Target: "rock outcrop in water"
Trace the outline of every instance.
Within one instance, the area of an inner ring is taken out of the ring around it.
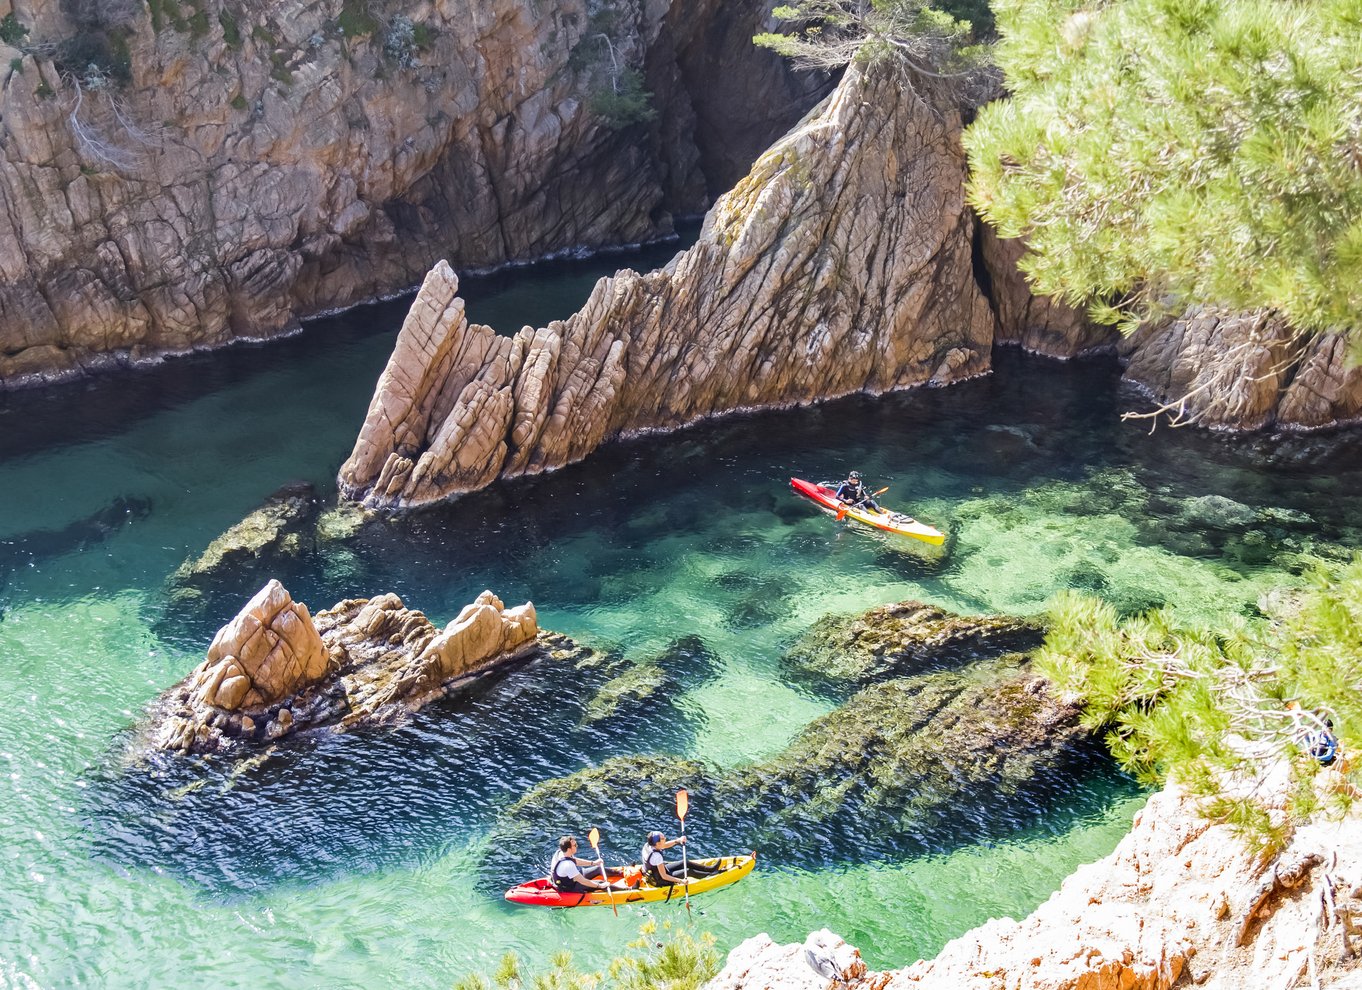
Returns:
[[[711,209],[697,244],[661,270],[643,276],[627,270],[600,282],[583,308],[567,320],[505,338],[466,321],[453,271],[442,262],[428,275],[380,381],[356,446],[339,473],[344,492],[375,507],[396,508],[424,504],[484,486],[495,479],[549,470],[580,460],[604,440],[652,429],[669,429],[735,410],[798,404],[850,393],[956,381],[987,370],[994,318],[972,275],[973,219],[962,197],[966,163],[959,142],[960,116],[930,101],[905,70],[890,60],[868,69],[853,65],[828,101],[758,159],[749,174]]]
[[[561,0],[545,7],[526,0],[456,3],[451,0],[230,0],[187,0],[177,3],[0,0],[0,16],[9,15],[0,57],[0,387],[51,380],[108,363],[274,335],[304,316],[410,287],[442,253],[463,268],[482,268],[560,251],[646,241],[671,232],[671,213],[702,210],[708,181],[728,182],[807,108],[819,83],[796,79],[775,54],[750,46],[709,45],[709,35],[751,37],[770,16],[765,1],[656,3],[639,0]],[[654,120],[631,117],[608,103],[634,73],[652,95]],[[720,74],[726,82],[719,100],[710,81]]]
[[[453,686],[542,648],[533,604],[508,608],[489,591],[484,592],[441,631],[420,612],[406,608],[396,595],[344,601],[314,617],[276,581],[270,581],[216,636],[203,663],[153,703],[147,723],[138,731],[139,745],[182,753],[227,752],[301,731],[326,727],[345,729],[388,723],[418,708]]]
[[[1216,825],[1197,815],[1193,802],[1173,787],[1153,796],[1117,849],[1108,858],[1077,870],[1047,902],[1024,920],[995,919],[949,943],[933,961],[921,961],[896,972],[867,972],[852,948],[825,931],[818,934],[817,954],[838,960],[847,990],[912,990],[916,988],[975,990],[1164,990],[1184,986],[1221,990],[1356,987],[1362,974],[1355,931],[1362,916],[1362,825],[1355,813],[1342,821],[1319,820],[1298,830],[1284,851],[1268,863],[1250,853],[1226,825]],[[759,935],[736,948],[708,990],[826,990],[829,978],[814,972],[800,945],[779,946]]]

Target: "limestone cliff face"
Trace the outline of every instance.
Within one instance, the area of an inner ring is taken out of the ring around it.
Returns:
[[[1065,359],[1112,348],[1118,338],[1113,329],[1093,324],[1084,311],[1065,304],[1062,300],[1033,294],[1025,276],[1017,266],[1026,251],[1025,240],[1000,238],[988,223],[980,222],[978,235],[981,259],[989,281],[990,295],[997,317],[997,342],[1022,346],[1026,350],[1049,357]]]
[[[897,972],[868,972],[856,952],[827,931],[815,933],[804,946],[778,946],[762,934],[740,945],[707,990],[826,990],[833,977],[848,990],[1167,990],[1177,986],[1197,986],[1207,990],[1242,990],[1249,987],[1356,988],[1362,975],[1352,934],[1362,916],[1362,834],[1355,815],[1343,821],[1319,821],[1299,829],[1285,851],[1269,863],[1250,855],[1228,829],[1197,816],[1189,800],[1171,788],[1152,797],[1129,834],[1108,858],[1076,871],[1050,899],[1025,920],[995,919],[947,944],[934,960],[917,962]]]
[[[988,370],[994,318],[972,275],[972,217],[963,200],[964,161],[958,116],[923,98],[903,69],[890,62],[868,70],[852,67],[827,102],[758,159],[748,175],[711,209],[697,244],[664,269],[643,275],[626,270],[600,282],[583,308],[567,320],[505,338],[466,322],[454,274],[444,263],[432,270],[411,310],[376,392],[356,447],[339,474],[343,491],[376,507],[397,508],[432,502],[510,476],[549,470],[579,460],[605,440],[648,429],[673,428],[729,411],[803,403],[850,393],[955,381]]]
[[[146,5],[128,0],[12,0],[0,0],[0,17],[12,14],[0,60],[0,388],[50,380],[101,364],[276,334],[304,316],[406,288],[443,254],[462,268],[481,268],[570,249],[649,240],[669,233],[673,211],[699,212],[706,186],[687,85],[707,86],[695,40],[715,24],[659,0],[191,0]],[[774,54],[748,49],[723,67],[739,98],[789,75]],[[603,102],[636,66],[654,91],[655,121],[628,125]],[[764,1],[706,7],[709,17],[736,24],[765,13]],[[769,141],[789,123],[778,119],[748,124],[756,139]],[[790,82],[777,91],[806,98],[806,84]]]
[[[1175,404],[1189,420],[1208,427],[1252,430],[1272,425],[1297,428],[1319,428],[1357,420],[1362,414],[1362,368],[1348,364],[1346,340],[1333,333],[1309,338],[1294,332],[1281,318],[1269,312],[1233,313],[1207,308],[1194,308],[1182,317],[1143,327],[1119,346],[1127,365],[1126,377],[1147,389],[1157,401]]]

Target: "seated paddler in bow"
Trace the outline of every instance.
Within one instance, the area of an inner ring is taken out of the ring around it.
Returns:
[[[566,893],[589,893],[594,890],[623,889],[612,885],[603,879],[606,875],[602,861],[576,857],[578,846],[575,836],[563,836],[558,843],[558,850],[553,857],[549,874],[549,882],[556,890]]]
[[[863,508],[873,511],[879,511],[880,507],[873,499],[872,494],[863,485],[860,471],[851,470],[845,480],[841,482],[835,491],[835,497],[847,505],[858,508]]]
[[[688,842],[685,836],[670,840],[660,831],[651,831],[641,851],[641,862],[644,875],[655,887],[685,884],[691,880],[713,875],[721,870],[692,861],[684,863],[680,861],[666,862],[663,850]]]

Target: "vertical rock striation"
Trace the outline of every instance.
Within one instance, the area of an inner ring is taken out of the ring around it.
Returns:
[[[505,477],[550,470],[579,460],[604,441],[641,430],[674,428],[734,410],[799,404],[856,392],[956,381],[988,370],[994,318],[972,275],[972,216],[963,199],[965,168],[958,113],[934,104],[895,61],[850,69],[829,99],[758,159],[750,171],[708,214],[698,243],[661,270],[642,275],[627,270],[599,282],[583,308],[567,320],[505,338],[465,320],[454,273],[442,262],[428,275],[378,386],[356,447],[339,474],[343,492],[378,508],[399,508],[433,502]]]
[[[701,37],[717,22],[764,14],[765,0],[706,6],[692,22],[665,0],[562,0],[542,7],[531,0],[196,0],[146,5],[130,0],[17,0],[0,63],[0,388],[53,380],[101,365],[278,334],[305,316],[407,288],[442,254],[463,268],[483,268],[566,250],[639,242],[669,234],[672,212],[698,212],[707,202],[696,128],[705,125],[691,106],[693,43],[675,24]],[[633,65],[646,69],[657,117],[633,121],[601,103]],[[722,68],[740,93],[789,75],[776,55],[747,48]],[[766,141],[789,122],[779,118],[751,128]]]

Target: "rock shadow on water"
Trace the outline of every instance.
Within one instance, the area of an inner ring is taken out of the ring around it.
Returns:
[[[964,844],[1004,841],[1040,827],[1059,832],[1137,791],[1079,723],[1078,706],[1055,698],[1022,656],[1008,655],[952,670],[872,682],[836,710],[808,725],[785,751],[759,763],[726,770],[707,763],[656,753],[616,758],[536,786],[497,819],[489,854],[480,867],[479,882],[489,893],[543,871],[543,860],[560,832],[600,827],[615,847],[631,851],[651,827],[671,832],[673,793],[684,785],[691,793],[689,828],[697,853],[726,854],[758,848],[768,863],[814,869],[948,852]]]
[[[591,759],[633,752],[645,744],[689,746],[703,723],[672,703],[686,690],[714,675],[715,659],[698,637],[690,637],[641,662],[580,647],[545,653],[492,669],[464,689],[432,702],[398,726],[343,733],[315,732],[287,736],[267,748],[238,756],[189,757],[137,748],[134,730],[118,741],[106,763],[91,773],[80,813],[95,856],[127,869],[164,872],[218,899],[262,892],[276,887],[320,883],[353,873],[414,865],[435,858],[482,835],[499,810],[539,782],[581,769]],[[563,699],[580,698],[585,681],[626,682],[634,670],[663,671],[662,692],[617,690],[615,706],[605,718],[580,717],[592,709],[565,710]]]

